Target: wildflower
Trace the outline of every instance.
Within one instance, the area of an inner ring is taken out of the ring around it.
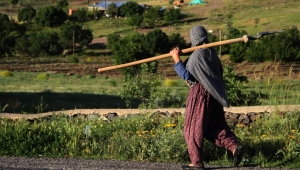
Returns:
[[[268,136],[265,134],[263,134],[262,137],[265,138]]]
[[[297,131],[293,129],[293,130],[290,131],[293,133],[295,133]]]
[[[150,131],[146,130],[141,133],[144,134],[145,134],[149,132]]]
[[[175,124],[166,124],[165,127],[175,127],[177,125]]]
[[[289,138],[294,139],[297,137],[293,135],[289,135]]]
[[[240,127],[244,127],[246,125],[242,124],[238,124],[235,126]]]

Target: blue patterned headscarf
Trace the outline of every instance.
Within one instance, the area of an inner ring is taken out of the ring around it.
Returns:
[[[190,55],[186,64],[186,68],[203,87],[220,103],[225,107],[229,107],[228,101],[223,80],[223,69],[219,58],[216,51],[212,48],[206,48],[204,49],[198,49]],[[205,28],[201,26],[196,26],[191,29],[190,33],[190,37],[192,46],[196,46],[209,43],[208,38],[207,32]]]

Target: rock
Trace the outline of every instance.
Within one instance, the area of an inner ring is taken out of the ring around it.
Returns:
[[[115,113],[108,113],[106,116],[107,119],[111,121],[115,118],[118,117],[118,114],[114,112]]]

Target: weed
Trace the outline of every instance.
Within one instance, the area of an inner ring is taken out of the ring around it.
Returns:
[[[4,71],[0,71],[0,77],[13,77],[13,73],[7,70],[2,70]]]
[[[0,106],[0,113],[5,111],[5,110],[8,105],[9,104],[7,104],[3,106],[3,109],[1,105]]]
[[[41,73],[36,76],[36,80],[48,80],[49,76],[47,73]]]
[[[43,113],[46,108],[48,108],[48,104],[45,104],[43,100],[43,97],[41,97],[40,102],[35,108],[37,111],[37,113]]]
[[[175,81],[170,79],[166,79],[164,85],[167,87],[177,87],[178,85],[179,84]]]

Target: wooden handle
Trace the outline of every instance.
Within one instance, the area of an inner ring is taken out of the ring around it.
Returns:
[[[170,55],[172,54],[168,53],[166,54],[165,54],[149,58],[128,63],[112,66],[101,68],[98,69],[98,72],[102,72],[117,69],[127,67],[140,64],[145,63],[162,59],[172,56]],[[246,35],[242,36],[244,37],[233,39],[216,42],[211,43],[202,45],[189,48],[185,49],[182,50],[182,53],[185,53],[192,52],[200,48],[206,48],[218,46],[223,45],[230,44],[238,42],[247,42],[248,40],[248,36]]]

